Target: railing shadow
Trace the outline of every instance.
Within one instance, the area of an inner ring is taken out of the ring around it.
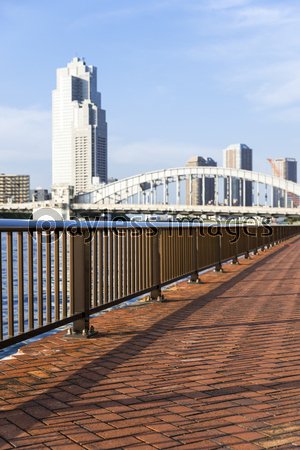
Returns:
[[[87,413],[91,411],[113,408],[114,404],[128,405],[128,399],[111,400],[107,398],[93,400],[85,397],[84,393],[92,391],[118,367],[134,358],[175,327],[177,332],[179,323],[187,320],[192,314],[206,306],[211,300],[221,295],[238,283],[244,280],[253,272],[284,251],[285,246],[255,262],[206,294],[201,295],[201,284],[199,288],[199,297],[193,300],[187,299],[188,303],[139,332],[138,326],[134,329],[123,330],[122,333],[101,333],[86,345],[86,341],[80,340],[63,340],[61,344],[65,348],[52,353],[52,357],[39,360],[36,356],[38,366],[35,370],[43,370],[50,375],[44,379],[28,375],[22,382],[22,376],[9,377],[0,377],[0,390],[2,394],[7,384],[13,385],[15,383],[19,388],[23,386],[40,391],[35,397],[21,401],[12,409],[11,404],[6,405],[0,404],[0,417],[9,419],[10,415],[22,411],[41,421],[51,417],[58,417],[56,411],[66,417],[80,411]],[[69,367],[65,365],[69,359],[63,356],[73,351],[86,352],[87,359],[92,356],[91,361],[76,369],[76,362],[71,359]],[[102,346],[103,338],[118,335],[121,340],[124,335],[125,340],[99,357],[96,356]],[[29,353],[38,350],[40,357],[42,349],[53,347],[52,336],[43,339],[43,346],[38,342],[30,345]],[[63,363],[61,372],[50,372],[44,364],[55,363],[59,358]],[[253,322],[224,325],[200,326],[196,329],[255,325]],[[291,321],[257,322],[257,324],[265,325],[269,323],[287,323],[296,321],[296,319]],[[16,425],[24,429],[21,418],[19,423],[15,420]],[[64,376],[66,371],[71,371],[70,376]],[[132,335],[129,339],[125,339],[127,335]],[[162,398],[166,398],[166,394],[162,394]],[[140,401],[134,398],[136,404]],[[57,373],[61,379],[57,380]],[[251,388],[245,387],[245,391]],[[78,387],[73,390],[72,386]],[[191,329],[188,326],[185,330]]]

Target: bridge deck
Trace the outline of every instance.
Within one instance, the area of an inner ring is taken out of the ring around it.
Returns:
[[[94,325],[101,333],[97,338],[85,341],[66,341],[61,333],[24,347],[15,357],[0,362],[0,448],[61,449],[144,449],[181,447],[199,449],[227,448],[231,449],[288,448],[300,447],[300,413],[299,409],[300,377],[300,275],[300,239],[296,238],[249,260],[242,260],[240,266],[227,265],[225,274],[206,273],[203,277],[204,285],[188,285],[184,282],[166,291],[166,302],[116,309],[94,319]]]

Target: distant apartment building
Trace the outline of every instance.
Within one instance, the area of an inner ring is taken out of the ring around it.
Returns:
[[[186,204],[199,205],[203,205],[203,181],[202,177],[200,178],[196,177],[191,179],[191,190],[190,187],[190,181],[188,178],[186,181]],[[214,204],[215,186],[215,177],[204,176],[204,204]],[[210,157],[206,159],[200,156],[195,156],[190,158],[186,164],[186,167],[211,166],[216,167],[217,163]]]
[[[53,104],[52,111],[53,121],[52,144],[52,178],[53,185],[68,185],[74,187],[74,193],[90,191],[96,185],[107,182],[107,125],[104,111],[101,107],[101,94],[97,90],[97,68],[93,66],[87,66],[84,60],[75,57],[66,67],[57,69],[57,86],[53,93]]]
[[[37,187],[36,189],[30,190],[30,201],[35,202],[49,200],[51,199],[51,193],[49,193],[47,189],[43,189],[42,187]]]
[[[28,202],[30,198],[29,194],[30,188],[30,175],[10,175],[0,174],[0,203],[19,203]]]
[[[295,158],[278,158],[273,160],[272,169],[272,176],[275,176],[297,183],[297,162]],[[282,190],[277,188],[273,188],[273,206],[277,207],[278,206],[285,206],[285,196]],[[291,207],[292,197],[288,196],[287,201],[288,202],[287,207]]]
[[[252,171],[253,169],[253,152],[251,148],[244,144],[238,143],[240,144],[234,144],[229,146],[223,150],[223,167],[228,168],[247,170]],[[231,192],[232,196],[232,205],[243,205],[243,201],[244,195],[243,188],[244,190],[243,180],[239,178],[232,178]],[[250,180],[246,180],[245,185],[245,206],[252,206],[252,183]],[[228,180],[224,179],[224,198],[229,199],[229,187]]]

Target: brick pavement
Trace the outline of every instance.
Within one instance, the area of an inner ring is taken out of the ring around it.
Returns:
[[[188,285],[183,282],[166,290],[166,301],[116,309],[93,319],[93,324],[100,333],[95,339],[68,341],[59,333],[22,348],[14,357],[0,362],[0,449],[89,449],[162,449],[166,448],[255,450],[265,448],[300,448],[300,325],[300,239],[296,238],[247,260],[242,260],[240,266],[226,265],[224,274],[207,273],[202,276],[204,285]]]

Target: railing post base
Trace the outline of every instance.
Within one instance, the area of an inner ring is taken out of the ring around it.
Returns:
[[[73,339],[88,339],[96,336],[98,333],[99,332],[95,331],[93,326],[92,325],[88,331],[84,330],[81,331],[83,332],[75,331],[73,332],[72,328],[69,328],[67,334],[64,335],[64,338]]]
[[[164,300],[164,296],[162,295],[161,290],[162,289],[158,288],[151,291],[149,299],[149,301],[162,301]]]
[[[238,257],[234,257],[231,263],[231,265],[240,265],[240,263],[237,258]]]
[[[198,272],[194,272],[196,273],[193,273],[187,283],[190,284],[201,284],[202,282],[200,278],[198,276]]]
[[[215,266],[214,273],[224,273],[224,269],[222,268],[220,264],[218,264]]]
[[[245,251],[244,259],[251,259],[248,250],[246,253]]]

